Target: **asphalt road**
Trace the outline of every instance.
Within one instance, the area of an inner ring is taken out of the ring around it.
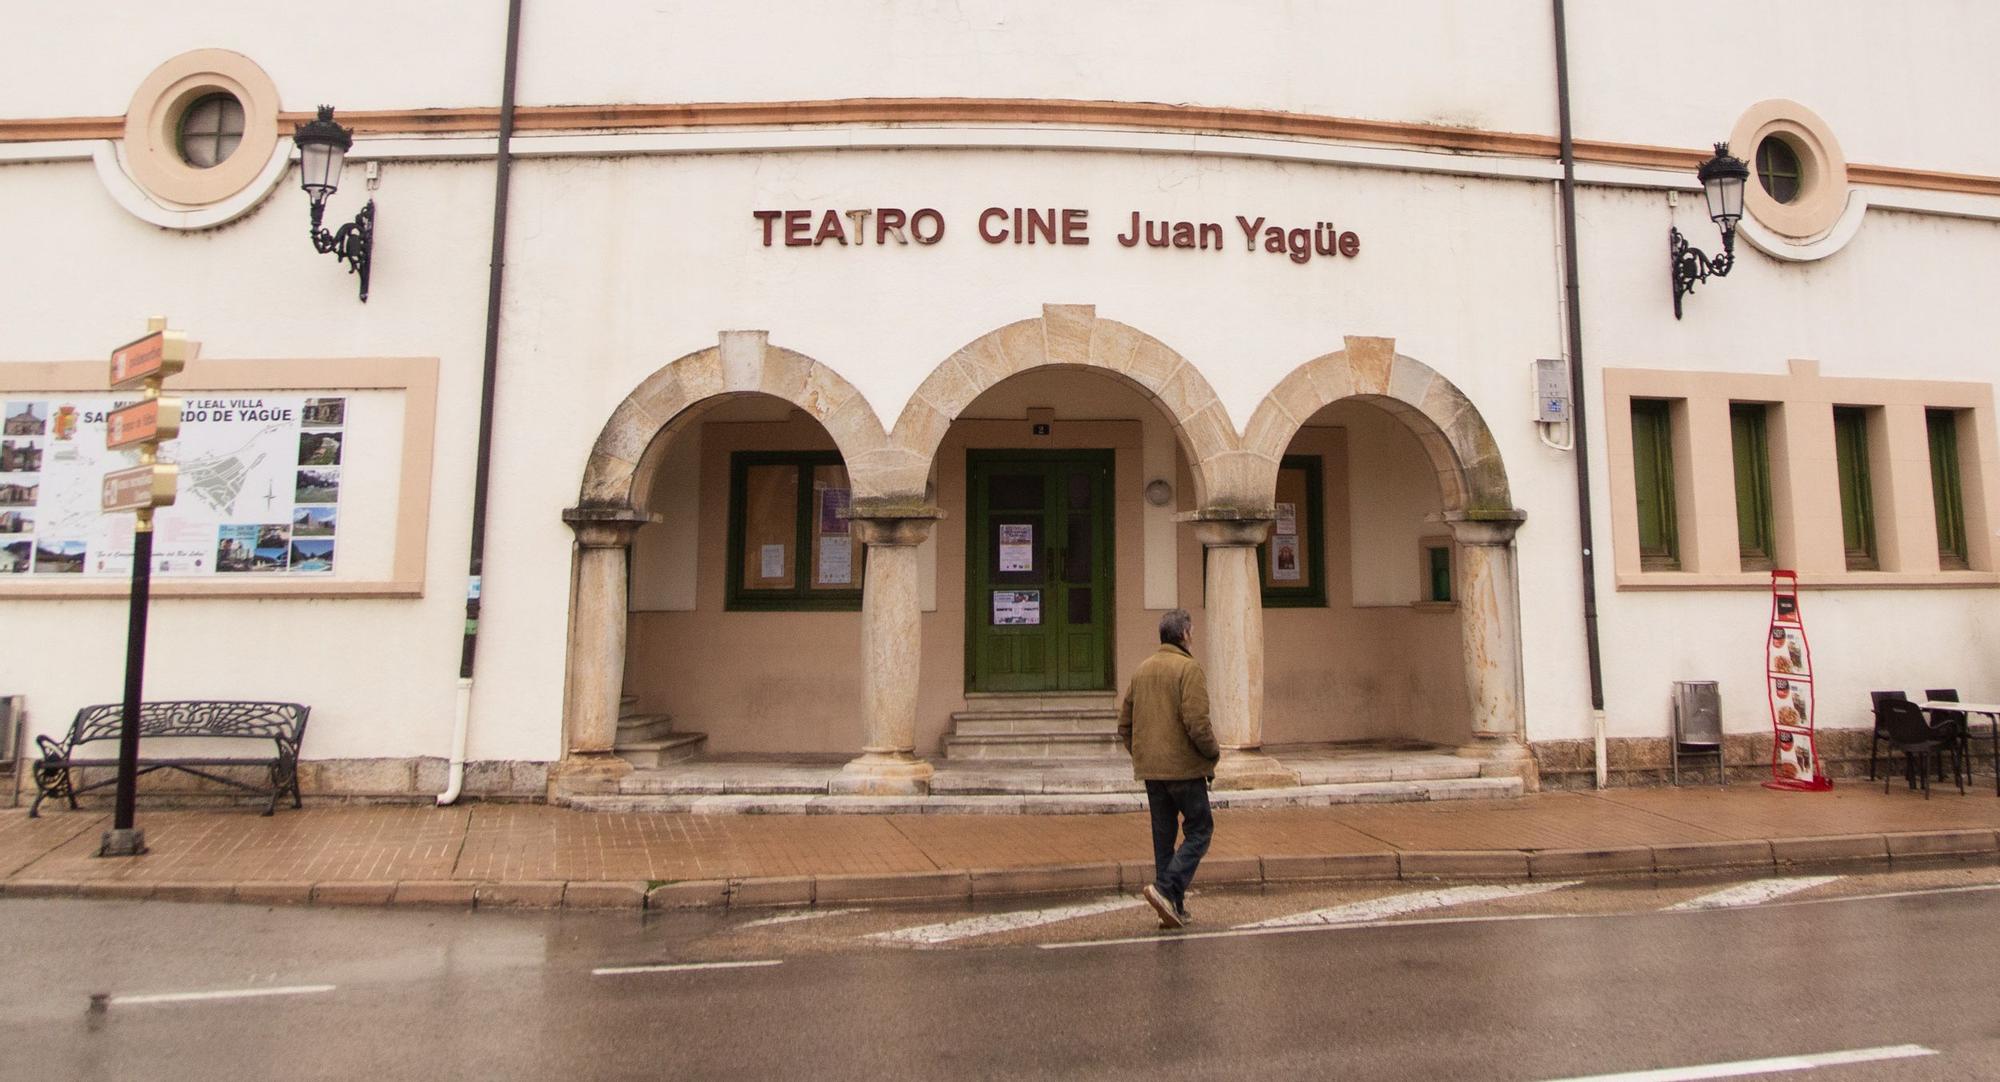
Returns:
[[[0,1077],[26,1079],[403,1078],[1363,1078],[1550,1079],[1886,1047],[1894,1057],[1787,1076],[1835,1078],[2000,1078],[2000,869],[1958,865],[1914,873],[1827,875],[1750,883],[1709,880],[1576,885],[1538,891],[1386,884],[1287,892],[1205,891],[1190,902],[1201,922],[1184,933],[1155,932],[1147,909],[1115,896],[1045,897],[984,906],[635,915],[308,909],[0,899]]]

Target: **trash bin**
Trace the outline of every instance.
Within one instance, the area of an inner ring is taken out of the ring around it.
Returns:
[[[1700,756],[1713,755],[1717,762],[1719,784],[1726,785],[1726,768],[1724,758],[1724,739],[1721,725],[1718,684],[1714,681],[1675,681],[1672,695],[1672,776],[1674,785],[1679,786],[1681,758],[1685,755]]]

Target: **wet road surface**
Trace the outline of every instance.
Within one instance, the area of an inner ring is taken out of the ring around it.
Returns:
[[[1553,1079],[1860,1050],[1862,1062],[1811,1067],[1788,1078],[2000,1078],[2000,868],[1947,863],[1922,870],[1624,882],[1465,884],[1382,883],[1281,891],[1204,890],[1190,899],[1197,925],[1165,934],[1137,898],[1107,894],[1053,895],[977,905],[621,914],[262,908],[64,900],[0,900],[8,951],[0,955],[0,1077],[49,1079],[378,1078],[1436,1078]],[[1755,1061],[1732,1071],[1657,1077],[1754,1077]]]

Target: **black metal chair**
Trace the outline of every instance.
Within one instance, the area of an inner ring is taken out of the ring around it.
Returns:
[[[1870,695],[1874,719],[1874,731],[1872,735],[1868,777],[1872,780],[1876,778],[1877,759],[1879,745],[1888,739],[1883,714],[1883,704],[1888,701],[1907,701],[1907,695],[1901,691],[1871,691]]]
[[[1966,711],[1927,711],[1933,730],[1950,732],[1957,742],[1957,753],[1964,766],[1966,782],[1970,782],[1972,764],[1969,739],[1970,733],[1970,723]],[[1960,701],[1957,689],[1926,689],[1925,700],[1956,702]]]
[[[1954,760],[1954,776],[1962,796],[1965,789],[1959,768],[1957,746],[1950,736],[1933,729],[1918,706],[1906,699],[1885,699],[1879,706],[1881,722],[1891,748],[1904,753],[1908,783],[1914,789],[1920,784],[1926,800],[1929,796],[1931,770],[1941,750],[1951,749]],[[1890,779],[1884,776],[1885,794],[1889,791]]]

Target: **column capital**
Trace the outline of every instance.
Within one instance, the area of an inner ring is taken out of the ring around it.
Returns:
[[[583,506],[566,509],[561,513],[564,520],[575,532],[578,543],[586,548],[615,548],[629,545],[634,534],[640,526],[655,520],[654,516],[625,505],[610,506]]]
[[[1510,543],[1527,516],[1525,511],[1517,509],[1498,511],[1454,511],[1445,513],[1444,518],[1457,542],[1464,545],[1487,546],[1504,546]]]
[[[1253,547],[1265,542],[1275,522],[1275,511],[1271,509],[1204,508],[1200,510],[1177,514],[1174,520],[1192,524],[1197,539],[1207,548],[1224,547]]]
[[[862,498],[854,501],[846,516],[859,540],[869,546],[912,546],[926,541],[934,524],[946,516],[938,506],[918,500],[901,500],[890,498]]]

